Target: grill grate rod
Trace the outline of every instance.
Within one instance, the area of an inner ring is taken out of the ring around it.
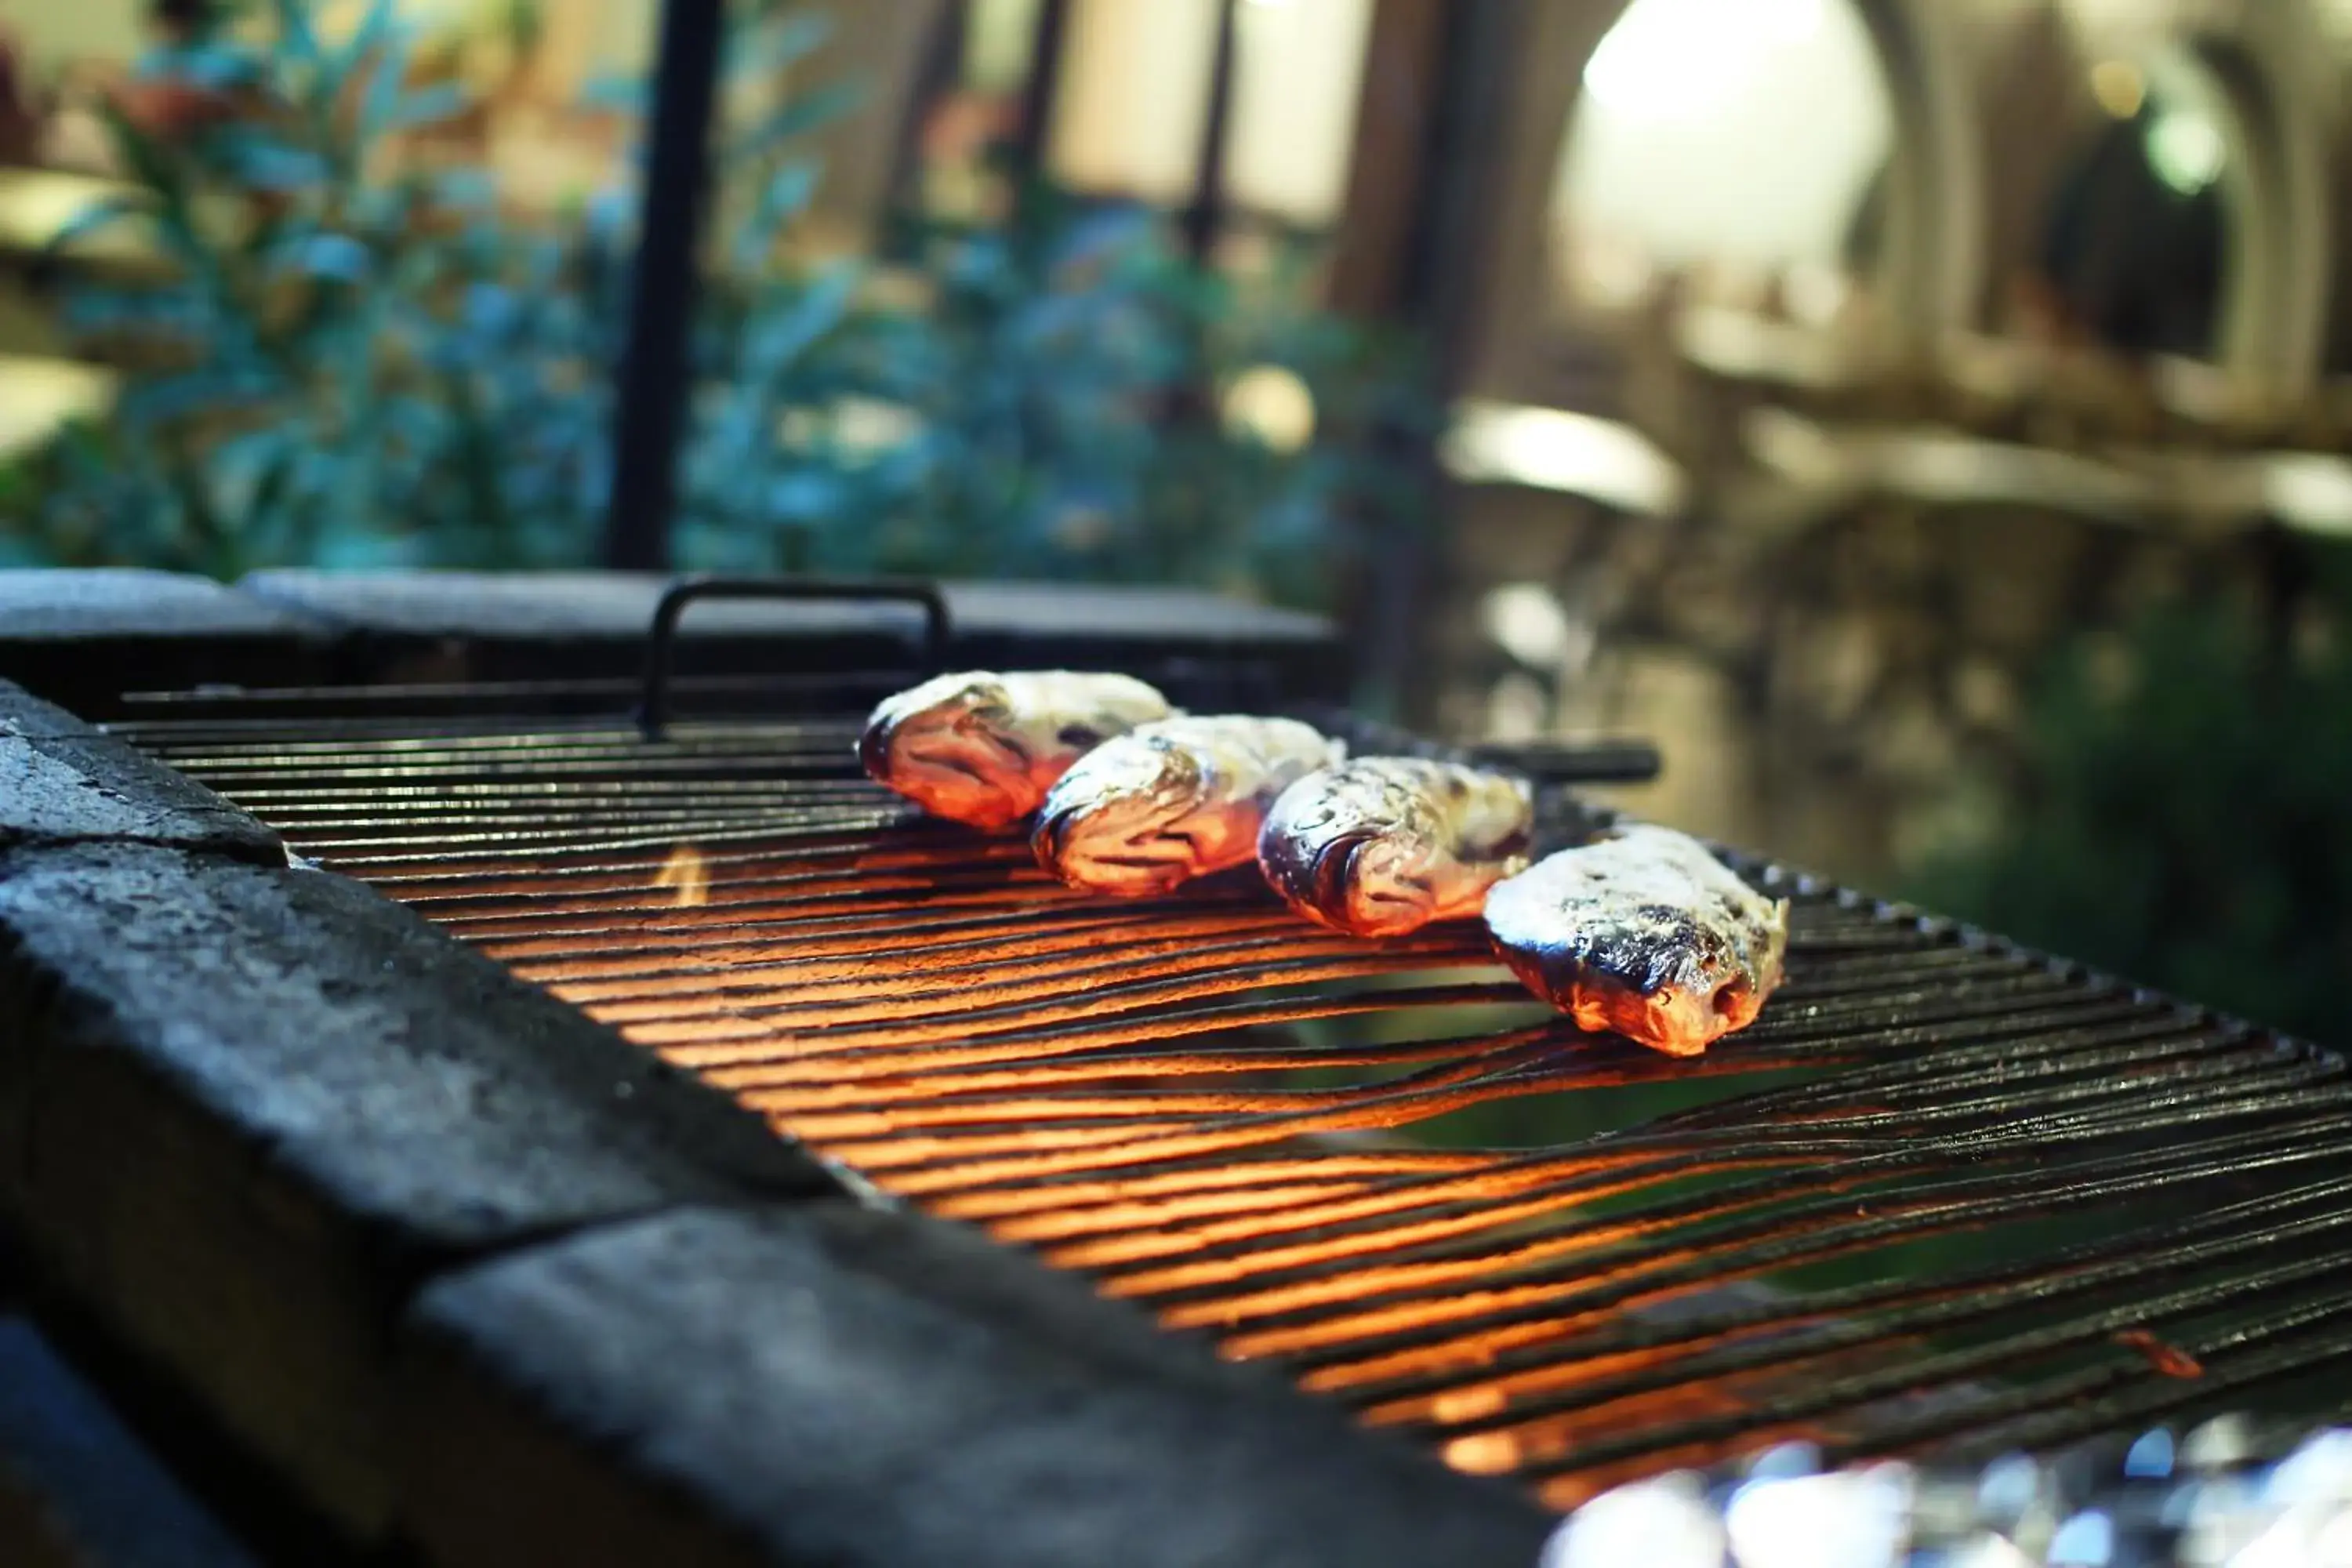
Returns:
[[[2222,1206],[2154,1245],[2139,1231],[2065,1251],[2056,1258],[1963,1272],[1927,1284],[1905,1280],[1821,1293],[1800,1303],[1773,1300],[1703,1316],[1665,1327],[1602,1322],[1579,1332],[1562,1322],[1544,1340],[1496,1354],[1483,1363],[1489,1388],[1511,1398],[1554,1387],[1576,1389],[1578,1403],[1588,1405],[1663,1388],[1685,1377],[1730,1375],[1996,1316],[2016,1306],[2044,1308],[2068,1296],[2126,1289],[2231,1255],[2263,1253],[2305,1238],[2324,1239],[2352,1221],[2334,1209],[2289,1220],[2280,1214],[2323,1205],[2340,1205],[2352,1182],[2316,1182],[2273,1200]],[[1307,1376],[1307,1385],[1365,1409],[1376,1419],[1401,1421],[1442,1416],[1454,1380],[1428,1371],[1378,1372],[1360,1363]],[[1581,1363],[1558,1363],[1558,1348],[1573,1335]],[[1801,1347],[1785,1337],[1801,1329],[1811,1332]],[[1633,1373],[1612,1370],[1628,1362],[1649,1363]],[[1661,1352],[1681,1352],[1662,1365]]]
[[[1335,1276],[1263,1283],[1241,1295],[1163,1298],[1114,1279],[1114,1294],[1154,1296],[1166,1321],[1183,1326],[1257,1324],[1250,1342],[1267,1354],[1283,1342],[1338,1339],[1360,1349],[1381,1342],[1362,1325],[1403,1300],[1441,1309],[1457,1335],[1473,1327],[1475,1297],[1446,1297],[1446,1291],[1486,1281],[1510,1281],[1488,1291],[1524,1310],[1539,1302],[1553,1313],[1584,1301],[1607,1306],[1668,1289],[1707,1288],[1727,1278],[1744,1278],[1848,1256],[1868,1248],[2134,1199],[2171,1187],[2194,1187],[2219,1178],[2210,1167],[2174,1170],[2145,1160],[2068,1172],[2066,1184],[2042,1191],[2034,1170],[1907,1191],[1900,1201],[1876,1198],[1874,1211],[1843,1224],[1831,1216],[1853,1212],[1853,1184],[1833,1175],[1827,1194],[1797,1205],[1792,1212],[1753,1218],[1713,1237],[1674,1237],[1615,1250],[1603,1245],[1622,1235],[1643,1235],[1655,1227],[1634,1219],[1454,1259],[1386,1258]],[[1699,1225],[1744,1216],[1703,1206],[1688,1217]]]
[[[1945,1451],[1965,1459],[2021,1449],[2047,1449],[2113,1429],[2133,1429],[2186,1409],[2218,1409],[2234,1394],[2285,1381],[2336,1373],[2352,1356],[2352,1330],[2342,1326],[2352,1298],[2338,1296],[2282,1315],[2273,1321],[2224,1331],[2177,1347],[2200,1366],[2195,1381],[2128,1381],[2110,1376],[2084,1376],[2078,1389],[2054,1389],[2038,1401],[2013,1400],[2011,1407],[1964,1424],[1940,1419],[1917,1419],[1883,1433],[1873,1442],[1843,1445],[1832,1453],[1834,1463],[1894,1452]],[[2264,1340],[2284,1341],[2253,1352],[2245,1348]]]
[[[1080,900],[1038,874],[1021,847],[919,822],[856,777],[841,718],[674,726],[654,742],[604,721],[248,711],[184,701],[122,732],[278,826],[299,852],[376,886],[903,1196],[977,1224],[1329,1397],[1474,1470],[1516,1475],[1563,1507],[1612,1479],[1801,1434],[1843,1456],[2048,1440],[2305,1381],[2352,1357],[2337,1321],[2352,1265],[2352,1086],[2336,1058],[1927,917],[1755,865],[1749,874],[1795,904],[1788,983],[1752,1030],[1688,1064],[1580,1034],[1525,997],[1469,931],[1374,947],[1296,923],[1245,877],[1144,904]],[[1555,799],[1546,817],[1571,830],[1587,814]]]
[[[1802,1339],[1712,1346],[1686,1355],[1669,1373],[1655,1366],[1616,1377],[1594,1376],[1607,1363],[1546,1377],[1493,1378],[1489,1385],[1510,1397],[1493,1415],[1444,1423],[1453,1436],[1472,1436],[1662,1391],[1685,1376],[1727,1377],[1884,1343],[1994,1317],[2016,1308],[2050,1309],[2072,1295],[2091,1296],[2122,1287],[2138,1290],[2163,1278],[2158,1264],[2193,1268],[2240,1253],[2268,1250],[2296,1237],[2326,1241],[2345,1221],[2323,1215],[2294,1226],[2273,1226],[2221,1247],[2176,1247],[2073,1275],[2009,1283],[1974,1282],[1979,1295],[1955,1295],[1866,1321],[1834,1323]],[[2342,1258],[2326,1255],[2265,1268],[2223,1284],[2207,1282],[2156,1295],[2143,1295],[2041,1331],[2041,1340],[2021,1335],[1974,1350],[1937,1372],[1928,1363],[1913,1361],[1872,1383],[1823,1386],[1811,1393],[1818,1410],[1796,1405],[1777,1406],[1771,1415],[1790,1421],[1902,1391],[1906,1373],[1923,1379],[1998,1373],[2041,1349],[2063,1348],[2228,1306],[2242,1289],[2273,1290],[2342,1273]],[[1432,1400],[1402,1394],[1370,1408],[1373,1419],[1400,1424],[1434,1415]],[[1542,1389],[1564,1384],[1569,1392],[1542,1396]],[[1717,1331],[1722,1338],[1753,1330]]]
[[[1792,1203],[1802,1195],[1802,1176],[1777,1169],[1811,1159],[1822,1165],[1826,1190],[1841,1195],[1868,1181],[1917,1172],[1949,1161],[1954,1146],[1906,1146],[1874,1152],[1861,1141],[1811,1140],[1774,1145],[1703,1145],[1669,1152],[1641,1154],[1599,1168],[1589,1158],[1566,1165],[1563,1178],[1544,1181],[1540,1166],[1512,1197],[1519,1203],[1534,1200],[1557,1207],[1612,1194],[1630,1183],[1639,1186],[1696,1161],[1707,1162],[1711,1173],[1737,1169],[1775,1168],[1772,1176],[1618,1214],[1620,1223],[1629,1228],[1660,1228],[1666,1221],[1687,1225],[1748,1208]],[[1353,1224],[1317,1226],[1315,1215],[1244,1229],[1228,1236],[1182,1232],[1155,1238],[1200,1270],[1214,1269],[1229,1246],[1264,1268],[1279,1254],[1276,1237],[1287,1228],[1308,1227],[1290,1247],[1328,1245],[1356,1234]],[[2029,1168],[2016,1176],[1971,1176],[1961,1184],[1967,1191],[1996,1186],[2032,1195],[2040,1139],[2011,1138],[2005,1147],[1979,1143],[1967,1149],[1974,1167],[2015,1159]],[[2203,1145],[2186,1142],[2156,1154],[2119,1153],[2107,1157],[2118,1170],[2154,1166],[2153,1182],[2185,1174],[2195,1168],[2181,1156]],[[1437,1213],[1491,1215],[1498,1173],[1489,1170],[1483,1184],[1487,1204],[1450,1205]],[[2220,1140],[2234,1152],[2273,1136],[2269,1126]],[[1399,1220],[1394,1210],[1381,1205],[1376,1234],[1393,1235]],[[1818,1201],[1824,1214],[1836,1215],[1848,1206],[1833,1197]],[[1217,1271],[1229,1278],[1245,1271],[1228,1268]]]
[[[2311,1283],[2343,1272],[2343,1259],[2324,1258],[2276,1265],[2239,1276],[2229,1288],[2202,1285],[2165,1292],[1940,1355],[1926,1357],[1854,1376],[1828,1380],[1740,1415],[1739,1424],[1790,1428],[1845,1410],[1878,1405],[1919,1384],[1995,1377],[2023,1363],[2225,1305],[2242,1291],[2262,1294]],[[1609,1466],[1648,1452],[1706,1447],[1738,1435],[1727,1417],[1663,1427],[1577,1451],[1572,1466]],[[2313,1320],[2309,1305],[2253,1319],[2221,1334],[2190,1339],[2188,1352],[2199,1360],[2229,1346],[2258,1342],[2305,1326]],[[1450,1440],[1470,1441],[1507,1430],[1528,1436],[1545,1431],[1545,1417],[1608,1402],[1566,1400],[1536,1402],[1503,1419],[1456,1424]],[[1990,1395],[1963,1418],[1957,1413],[1934,1417],[1933,1427],[1954,1434],[1999,1424],[2010,1415],[2039,1409],[2049,1400],[2037,1390]],[[2082,1393],[2118,1381],[2113,1365],[2066,1379]],[[1919,1436],[1915,1424],[1879,1434],[1882,1446],[1906,1446]],[[1530,1456],[1525,1468],[1536,1475],[1553,1473],[1549,1458]],[[2352,1290],[2339,1290],[2326,1300],[2352,1306]]]
[[[1548,1280],[1536,1280],[1510,1311],[1496,1311],[1458,1321],[1449,1335],[1428,1324],[1407,1335],[1351,1337],[1344,1342],[1348,1360],[1328,1354],[1286,1357],[1318,1388],[1369,1387],[1384,1373],[1427,1370],[1447,1356],[1491,1370],[1506,1350],[1563,1338],[1570,1324],[1596,1325],[1600,1315],[1667,1291],[1706,1287],[1737,1267],[1745,1271],[1885,1239],[1979,1226],[2014,1212],[2015,1188],[1989,1201],[1957,1203],[1925,1215],[1882,1218],[1814,1240],[1798,1232],[1757,1227],[1760,1234],[1675,1251],[1661,1247],[1603,1253],[1590,1259],[1596,1283],[1579,1287],[1574,1274],[1557,1273]],[[2063,1202],[2075,1206],[2093,1205],[2132,1188],[2137,1177],[2118,1176],[2098,1184],[2077,1182]],[[1811,1314],[1811,1307],[1778,1300],[1755,1321],[1779,1321],[1778,1313]],[[2061,1260],[2040,1260],[2035,1278],[2053,1279]],[[1904,1282],[1884,1288],[1897,1293],[1915,1287]]]

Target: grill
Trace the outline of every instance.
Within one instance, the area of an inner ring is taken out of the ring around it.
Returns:
[[[1750,859],[1740,871],[1794,904],[1788,981],[1754,1027],[1688,1063],[1580,1034],[1526,997],[1470,931],[1370,945],[1303,925],[1244,877],[1133,905],[1083,899],[1045,879],[1020,846],[922,821],[857,774],[850,749],[865,705],[903,676],[877,671],[765,685],[766,710],[639,728],[558,687],[160,695],[131,700],[115,731],[271,823],[302,856],[372,885],[673,1063],[723,1088],[862,1184],[993,1235],[1356,1413],[1474,1473],[1512,1477],[1562,1509],[1624,1479],[1801,1437],[1836,1461],[1893,1454],[1993,1455],[2260,1397],[2324,1403],[2352,1352],[2352,1088],[2335,1057],[1952,923]],[[1603,816],[1554,784],[1539,814],[1555,843]],[[1409,742],[1333,716],[1312,714],[1370,750]],[[1549,759],[1562,773],[1634,765],[1615,752]]]

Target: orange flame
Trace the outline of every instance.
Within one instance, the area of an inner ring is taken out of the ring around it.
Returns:
[[[703,907],[708,901],[709,870],[703,856],[692,845],[679,844],[671,853],[655,879],[654,887],[675,889],[674,906],[682,909]]]

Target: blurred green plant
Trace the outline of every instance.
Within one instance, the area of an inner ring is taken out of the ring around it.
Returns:
[[[1417,520],[1416,490],[1394,437],[1433,435],[1434,405],[1422,396],[1411,346],[1310,308],[1312,253],[1296,247],[1241,277],[1200,268],[1176,250],[1161,216],[1142,206],[1081,198],[1045,183],[1006,176],[1006,212],[985,223],[902,215],[892,240],[926,296],[919,310],[866,317],[837,339],[831,361],[855,366],[849,416],[896,428],[864,466],[838,460],[816,472],[863,493],[812,497],[812,512],[872,516],[876,526],[812,540],[824,564],[963,574],[1197,583],[1321,605],[1370,539]],[[833,454],[841,456],[847,422],[835,422]],[[755,462],[751,442],[722,461]]]
[[[145,276],[79,279],[63,293],[63,321],[90,351],[122,366],[126,388],[107,420],[70,427],[29,463],[29,500],[13,509],[5,542],[17,556],[65,563],[141,563],[231,574],[268,563],[551,566],[585,561],[597,535],[609,463],[611,387],[627,270],[626,206],[617,191],[598,193],[556,224],[531,225],[505,209],[488,174],[415,146],[415,136],[467,110],[470,98],[456,82],[412,80],[416,38],[394,0],[373,0],[349,35],[330,42],[314,27],[309,0],[236,5],[142,62],[140,85],[199,109],[166,129],[140,121],[120,102],[102,109],[131,192],[85,214],[58,237],[59,252],[108,224],[137,223],[152,237],[160,269]],[[761,192],[732,253],[793,216],[814,184],[792,142],[845,107],[837,92],[793,96],[732,139],[723,153],[730,174]],[[736,14],[734,57],[776,67],[815,45],[809,21],[768,5]],[[755,292],[838,302],[779,268]]]
[[[676,538],[682,565],[738,570],[792,568],[1202,581],[1297,603],[1324,603],[1363,542],[1420,515],[1390,437],[1434,427],[1408,351],[1310,308],[1307,252],[1235,279],[1182,258],[1155,213],[1012,181],[1004,217],[984,224],[902,219],[899,268],[793,261],[791,240],[821,174],[806,138],[854,107],[849,86],[802,83],[826,25],[803,6],[757,0],[730,14],[730,69],[780,91],[719,149],[721,224],[706,268]],[[79,279],[65,294],[65,320],[90,350],[124,366],[127,391],[107,421],[68,428],[29,461],[0,511],[0,551],[22,562],[154,564],[228,575],[274,563],[545,566],[587,563],[602,531],[634,205],[620,183],[550,221],[508,211],[488,174],[417,148],[417,134],[468,110],[459,88],[414,81],[415,39],[394,0],[376,0],[347,38],[322,39],[305,0],[268,0],[150,57],[142,77],[221,107],[170,137],[110,110],[110,126],[136,194],[73,225],[64,246],[108,222],[146,224],[165,266],[161,277]],[[1313,422],[1309,432],[1227,416],[1227,392],[1268,380]],[[598,87],[600,107],[633,112],[639,84]]]
[[[2026,789],[1990,841],[1945,854],[1915,878],[1911,892],[1922,901],[2135,980],[2316,1039],[2352,1044],[2341,978],[2352,966],[2352,647],[2346,644],[2352,581],[2340,560],[2326,576],[2332,610],[2305,616],[2304,638],[2282,637],[2273,618],[2220,605],[2174,606],[2142,622],[2120,640],[2086,640],[2056,661],[2032,707]]]

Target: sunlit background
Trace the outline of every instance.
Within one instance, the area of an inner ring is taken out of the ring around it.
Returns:
[[[1664,747],[1665,777],[1627,798],[1645,813],[2005,925],[2033,940],[2310,1031],[2341,1031],[2324,976],[2352,955],[2352,754],[2332,721],[2352,683],[2338,552],[2352,526],[2352,155],[2344,112],[2352,8],[2339,0],[1540,0],[1520,6],[1425,0],[745,0],[728,80],[729,138],[674,543],[679,565],[1187,582],[1335,614],[1358,647],[1366,705],[1463,740],[1638,732]],[[285,561],[526,568],[593,563],[601,546],[620,279],[656,7],[641,0],[406,0],[394,83],[412,108],[373,128],[331,114],[332,191],[224,163],[198,171],[184,233],[113,226],[51,243],[92,200],[159,192],[124,133],[193,153],[225,127],[264,125],[315,76],[261,5],[227,34],[236,68],[200,91],[133,65],[205,8],[143,0],[0,0],[0,542],[20,563],[151,564],[229,574]],[[309,7],[327,45],[388,58],[363,0]],[[473,205],[383,220],[397,180],[423,170]],[[294,252],[268,250],[290,210],[326,226]]]

